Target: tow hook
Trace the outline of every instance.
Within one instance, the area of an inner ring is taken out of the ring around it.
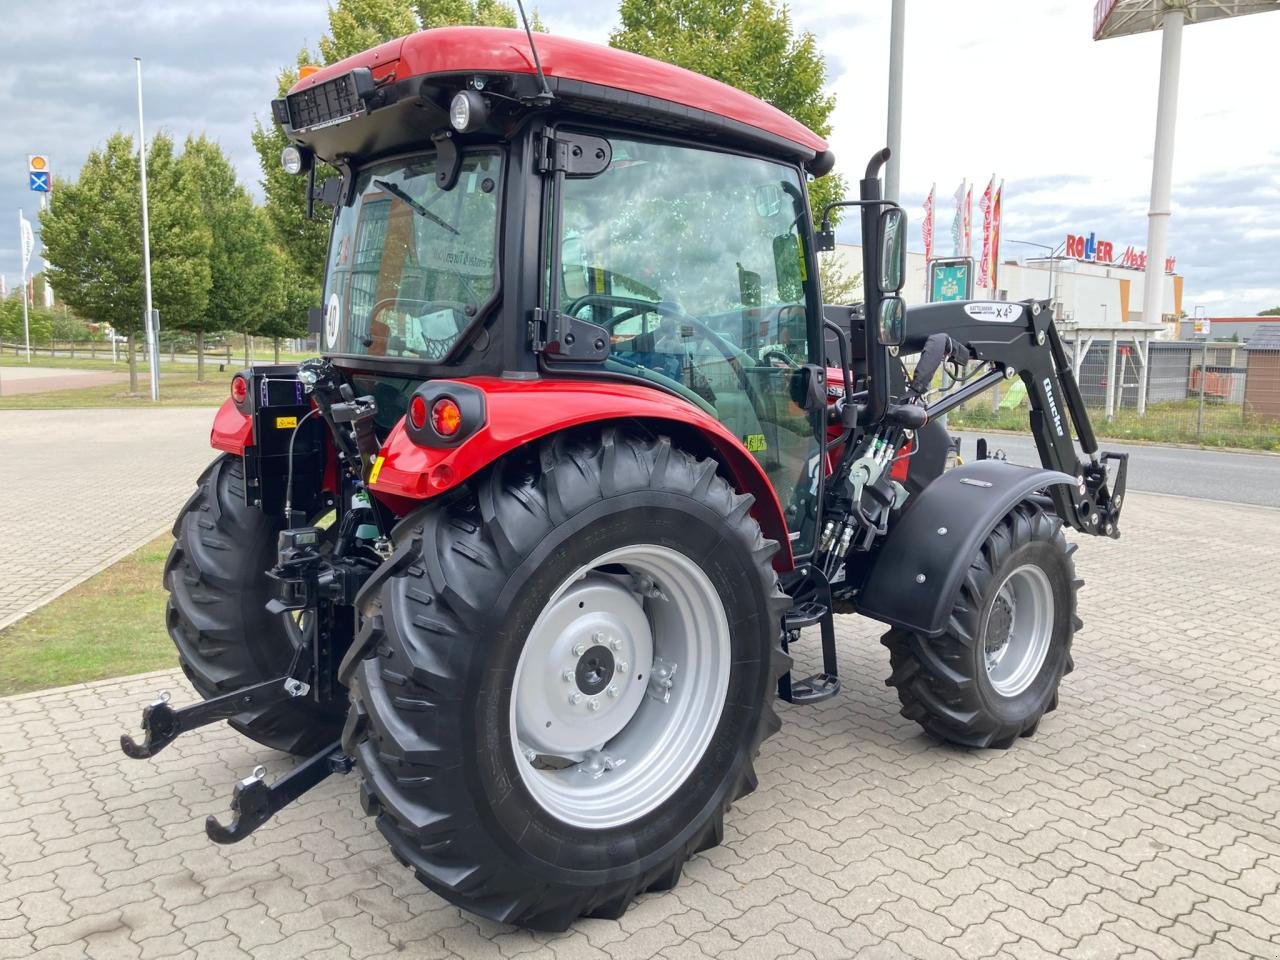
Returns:
[[[120,738],[121,750],[132,759],[145,759],[153,757],[180,734],[241,713],[286,701],[307,691],[310,687],[288,675],[251,686],[176,710],[169,706],[170,695],[163,691],[157,700],[144,708],[141,723],[145,736],[140,744],[129,734],[122,734]]]
[[[284,807],[335,773],[347,774],[354,765],[354,759],[344,753],[339,742],[335,742],[307,759],[269,786],[264,782],[265,768],[259,766],[246,778],[238,782],[234,788],[231,802],[232,818],[230,824],[225,826],[213,814],[207,817],[205,827],[208,837],[218,844],[231,844],[244,839]]]

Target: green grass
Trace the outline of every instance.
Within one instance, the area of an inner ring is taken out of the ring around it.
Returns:
[[[1208,447],[1230,447],[1266,451],[1280,451],[1280,422],[1244,415],[1239,404],[1223,405],[1213,402],[1204,404],[1202,431],[1197,432],[1198,400],[1151,403],[1144,417],[1139,417],[1133,409],[1120,409],[1109,423],[1101,410],[1089,410],[1095,433],[1101,438],[1160,443],[1199,444]],[[948,415],[948,428],[969,430],[996,429],[1025,433],[1029,431],[1027,411],[1022,408],[991,410],[990,396],[983,396]]]
[[[202,382],[194,381],[194,369],[187,368],[179,373],[168,374],[162,377],[160,387],[160,400],[157,405],[151,401],[146,376],[140,378],[140,393],[129,393],[127,381],[103,386],[72,388],[46,392],[0,396],[0,410],[30,409],[68,409],[170,406],[218,406],[228,397],[230,376],[215,375]]]
[[[163,566],[173,537],[165,534],[0,633],[0,696],[152,671],[177,665],[176,652],[165,628],[165,593],[162,587]]]

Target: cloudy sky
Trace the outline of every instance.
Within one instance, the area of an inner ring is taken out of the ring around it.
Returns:
[[[993,174],[1005,181],[1005,237],[1054,245],[1068,232],[1094,232],[1118,246],[1144,247],[1160,43],[1155,33],[1094,43],[1090,37],[1092,0],[908,0],[902,191],[918,248],[921,204],[932,182],[938,184],[940,239],[947,236],[950,196],[963,177],[976,184],[975,197]],[[88,151],[116,129],[137,130],[133,56],[144,57],[148,133],[163,128],[178,138],[202,130],[221,142],[255,190],[259,171],[248,139],[254,116],[266,115],[277,71],[304,44],[313,45],[327,24],[325,0],[46,0],[9,11],[0,44],[0,268],[13,287],[19,271],[16,209],[36,205],[26,186],[26,154],[48,153],[58,174],[74,173]],[[1280,12],[1188,27],[1184,37],[1170,249],[1186,279],[1185,307],[1204,306],[1210,315],[1251,314],[1280,303],[1280,117],[1273,64],[1280,48]],[[884,137],[889,0],[795,0],[790,6],[797,24],[814,32],[827,59],[830,86],[839,97],[832,139],[840,170],[851,184]],[[604,42],[613,23],[599,16],[600,0],[534,0],[551,31]]]

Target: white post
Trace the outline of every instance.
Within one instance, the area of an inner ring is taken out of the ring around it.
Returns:
[[[1117,335],[1114,329],[1110,333],[1106,403],[1105,416],[1107,421],[1111,421],[1114,416],[1116,401],[1117,359]]]
[[[890,57],[887,116],[887,145],[891,151],[886,167],[885,180],[885,198],[894,201],[899,200],[900,178],[904,43],[905,21],[905,0],[892,0],[891,15]]]
[[[1162,23],[1162,54],[1159,81],[1147,247],[1147,263],[1144,277],[1143,320],[1148,326],[1162,323],[1164,265],[1167,249],[1168,222],[1170,215],[1172,167],[1184,12],[1180,9],[1171,9],[1164,13]]]
[[[1146,411],[1150,372],[1150,356],[1151,356],[1149,335],[1145,333],[1135,334],[1134,341],[1134,347],[1141,363],[1141,372],[1138,383],[1137,410],[1139,417],[1144,416]]]
[[[143,103],[141,59],[135,57],[137,77],[137,91],[139,122],[139,152],[141,179],[141,208],[145,294],[145,314],[144,318],[145,332],[148,345],[151,399],[156,402],[159,398],[159,383],[157,345],[154,335],[152,319],[153,315],[149,235],[146,159],[146,145],[143,120]]]

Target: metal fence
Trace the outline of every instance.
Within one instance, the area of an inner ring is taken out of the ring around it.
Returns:
[[[1082,394],[1098,435],[1110,438],[1189,443],[1280,451],[1280,349],[1270,343],[1252,348],[1245,343],[1197,341],[1152,341],[1147,345],[1118,338],[1113,349],[1110,340],[1078,344],[1085,351],[1078,359],[1073,356],[1078,345],[1067,339],[1068,353],[1072,353]],[[1005,386],[997,396],[976,398],[948,419],[953,427],[1027,430],[1026,400],[1020,384]]]

